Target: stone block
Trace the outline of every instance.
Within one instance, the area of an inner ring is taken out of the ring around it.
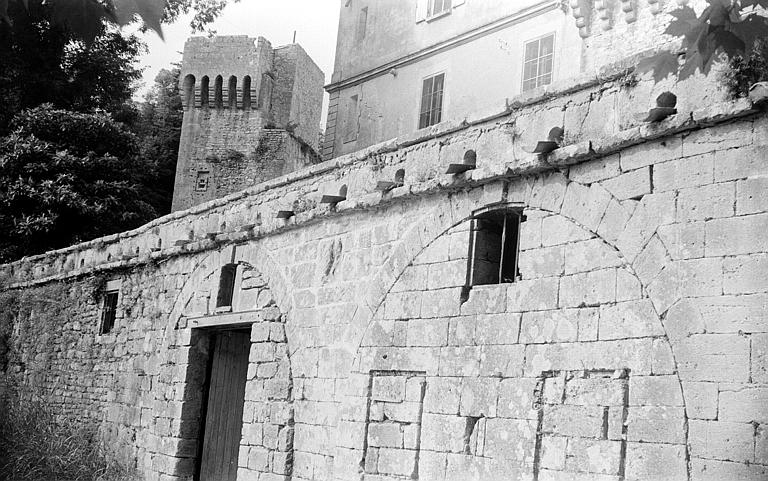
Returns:
[[[538,381],[537,378],[512,378],[510,379],[503,379],[500,384],[497,411],[498,416],[505,418],[527,419],[536,420],[538,411],[532,407],[537,400],[535,394],[535,389]]]
[[[397,423],[386,422],[384,423],[371,423],[368,428],[368,446],[378,447],[403,448],[403,434],[401,424]]]
[[[649,167],[645,167],[639,169],[627,172],[613,178],[601,182],[601,185],[613,195],[617,200],[636,199],[651,193],[651,172]]]
[[[695,457],[741,462],[754,462],[754,437],[755,429],[752,424],[723,422],[718,421],[690,420],[689,425],[689,440],[691,448],[691,455]]]
[[[466,418],[457,416],[424,413],[422,420],[421,449],[429,451],[462,453],[464,450],[464,437],[466,429]]]
[[[415,472],[416,466],[416,455],[418,451],[413,450],[397,449],[383,448],[379,449],[377,466],[379,473],[401,476],[410,476]]]
[[[507,312],[522,312],[534,310],[543,310],[556,308],[558,303],[558,278],[555,277],[529,280],[522,280],[508,285],[507,296]]]
[[[578,340],[579,326],[578,309],[569,309],[567,310],[557,310],[523,313],[520,336],[520,342],[524,344],[558,342],[574,342]]]
[[[623,264],[616,250],[607,244],[601,239],[592,239],[584,241],[576,242],[566,245],[565,252],[565,274],[572,274],[613,267],[617,267]]]
[[[465,346],[463,347],[446,347],[440,349],[439,360],[439,372],[440,376],[478,376],[480,367],[480,353],[481,348],[478,346]]]
[[[603,408],[596,406],[560,405],[545,405],[544,409],[541,427],[541,431],[546,434],[573,437],[581,437],[598,439],[601,438],[603,429]]]
[[[406,379],[401,376],[374,376],[372,385],[371,398],[372,400],[383,401],[400,402],[404,400],[405,394],[405,387]]]
[[[451,346],[463,346],[474,345],[475,341],[476,319],[477,316],[462,316],[449,319],[449,325],[448,344]]]
[[[528,203],[531,207],[537,207],[552,212],[559,212],[566,192],[567,179],[561,173],[557,172],[551,174],[539,176],[534,181]]]
[[[645,195],[633,212],[630,218],[616,236],[616,246],[631,263],[637,255],[660,226],[673,223],[675,219],[675,211],[677,203],[675,192]]]
[[[661,192],[699,186],[713,183],[714,177],[714,155],[710,153],[684,158],[676,159],[654,165],[653,172],[653,183],[654,191]]]
[[[562,275],[565,261],[565,246],[553,246],[526,250],[520,252],[518,263],[519,272],[527,279]]]
[[[612,198],[611,193],[600,184],[596,183],[589,187],[584,186],[576,182],[570,182],[568,188],[561,212],[563,216],[572,219],[582,226],[591,231],[596,232],[603,216]]]
[[[629,406],[672,406],[674,407],[683,406],[683,399],[680,382],[676,376],[630,376],[629,381]]]
[[[660,444],[627,442],[625,478],[628,481],[667,481],[673,479],[687,479],[687,473],[685,447],[681,445]]]
[[[658,234],[668,252],[670,257],[675,260],[697,258],[705,256],[705,222],[689,222],[691,223],[665,225],[659,227]]]
[[[543,218],[542,223],[542,230],[541,237],[543,246],[553,246],[581,240],[586,240],[591,238],[592,234],[577,225],[572,221],[560,215],[554,215]]]
[[[735,391],[725,391],[721,389],[719,396],[718,420],[723,421],[747,423],[755,422],[764,424],[768,423],[768,412],[765,408],[768,404],[768,388],[762,387],[744,387]]]
[[[474,337],[476,344],[481,345],[510,344],[517,344],[519,337],[521,315],[517,314],[504,314],[492,314],[478,315],[476,319],[476,329]]]
[[[768,255],[764,254],[755,254],[746,256],[726,257],[723,261],[723,288],[725,294],[747,294],[768,291]]]
[[[611,475],[620,475],[620,470],[622,445],[621,441],[584,439],[578,438],[568,438],[566,457],[566,469],[572,472],[576,472]]]
[[[546,216],[541,211],[526,209],[525,214],[528,219],[520,224],[519,243],[519,249],[523,250],[533,249],[542,246],[542,230],[543,218]]]
[[[559,298],[558,303],[559,307],[576,307],[593,306],[609,302],[614,302],[616,298],[616,269],[604,269],[585,273],[561,277],[560,281]]]
[[[536,431],[536,421],[527,420],[494,418],[496,419],[487,419],[484,455],[499,460],[507,460],[513,465],[519,465],[526,466],[531,465],[533,461]]]
[[[715,159],[715,181],[719,182],[738,179],[745,179],[754,176],[760,176],[768,173],[768,168],[766,168],[764,159],[765,147],[751,147],[734,149],[723,152],[719,152]]]
[[[264,472],[268,470],[269,462],[269,450],[260,446],[252,446],[248,452],[248,458],[247,465],[248,469]]]
[[[525,351],[524,345],[489,345],[487,346],[482,346],[480,352],[480,364],[478,372],[480,376],[501,377],[516,377],[521,375]]]
[[[694,131],[683,138],[683,144],[682,148],[683,156],[687,157],[713,151],[730,151],[729,149],[736,148],[751,144],[752,138],[751,129],[746,129],[742,123],[736,123],[719,126],[713,128]]]
[[[768,334],[753,334],[751,337],[751,353],[750,357],[751,363],[751,374],[752,382],[763,383],[768,384]]]
[[[768,465],[768,424],[759,424],[755,430],[755,462],[764,465]]]
[[[682,385],[686,403],[686,410],[687,414],[690,419],[715,419],[717,416],[718,402],[718,386],[716,383],[702,382],[683,382]]]
[[[685,415],[682,407],[653,406],[630,406],[627,419],[628,427],[628,441],[635,441],[655,443],[684,444],[686,439],[685,434]]]
[[[407,340],[406,344],[409,346],[446,346],[448,337],[448,319],[413,319],[408,321],[407,334]]]
[[[690,381],[748,382],[749,377],[749,339],[736,334],[696,334],[681,340],[676,347],[676,354],[681,380]]]
[[[466,316],[471,315],[500,313],[505,311],[506,305],[507,284],[499,284],[497,285],[477,285],[472,287],[469,294],[469,299],[460,306],[461,314]],[[460,292],[455,295],[456,300],[461,297]],[[450,313],[450,309],[445,311]]]
[[[628,171],[682,157],[682,138],[677,136],[658,141],[653,141],[644,143],[630,147],[622,151],[620,155],[620,166],[623,171]]]
[[[466,282],[467,262],[463,259],[442,262],[430,265],[428,269],[427,284],[427,289],[440,289],[452,287],[458,287],[463,286]]]
[[[384,319],[409,319],[419,317],[421,308],[422,298],[422,292],[403,292],[390,294],[385,302]]]
[[[600,340],[624,339],[628,338],[658,336],[663,336],[665,333],[660,321],[650,301],[646,299],[644,300],[624,302],[613,305],[600,306],[599,335]]]
[[[666,265],[668,253],[666,248],[658,236],[653,236],[636,258],[633,264],[634,271],[644,284],[650,284]]]
[[[637,203],[636,201],[628,201],[620,202],[615,199],[611,199],[601,220],[597,230],[598,235],[605,240],[613,242],[617,239],[623,231],[625,226],[630,219],[633,213]]]
[[[447,463],[446,454],[432,451],[421,451],[419,454],[419,479],[425,481],[442,481],[445,479]]]
[[[568,437],[544,435],[541,438],[541,450],[540,467],[560,471],[565,470],[566,456],[566,450],[569,439]]]
[[[598,159],[574,165],[570,168],[569,175],[570,180],[583,184],[589,184],[611,178],[619,175],[620,171],[620,154],[614,154]]]
[[[768,251],[768,240],[764,234],[768,228],[768,213],[712,220],[705,224],[706,237],[705,252],[707,256],[725,256],[758,253]]]
[[[625,379],[616,379],[612,377],[594,376],[587,377],[576,377],[568,380],[565,384],[564,390],[565,394],[563,403],[568,405],[581,406],[624,406],[626,402],[625,399],[626,383]],[[559,399],[563,390],[557,393]],[[554,379],[549,377],[547,380]]]
[[[768,177],[760,177],[737,181],[736,185],[736,215],[742,215],[756,213],[760,213],[768,211]]]
[[[692,458],[691,467],[691,481],[722,481],[726,480],[731,481],[763,481],[768,478],[768,468],[763,466],[715,460],[707,460]]]
[[[495,417],[497,412],[498,393],[500,380],[491,378],[477,378],[475,379],[467,378],[463,380],[461,388],[460,416],[487,417]]]
[[[681,223],[734,216],[735,192],[735,182],[713,184],[680,190],[678,194],[676,220]]]

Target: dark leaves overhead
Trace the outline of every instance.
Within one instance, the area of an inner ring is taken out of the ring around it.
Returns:
[[[640,61],[638,72],[653,71],[654,80],[658,82],[671,74],[677,74],[680,80],[687,78],[699,71],[707,75],[716,60],[724,56],[732,58],[741,55],[748,55],[754,48],[756,40],[768,37],[768,19],[764,16],[768,7],[768,0],[745,0],[734,5],[730,0],[708,0],[708,5],[699,16],[688,6],[682,7],[671,12],[673,18],[665,31],[668,35],[681,39],[681,49],[684,54],[684,61],[681,66],[675,54],[666,50]]]

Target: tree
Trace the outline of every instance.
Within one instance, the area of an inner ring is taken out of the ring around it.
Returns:
[[[180,68],[176,66],[171,70],[161,70],[155,78],[155,84],[147,94],[136,121],[134,130],[140,139],[140,156],[151,164],[152,170],[148,178],[144,180],[147,202],[151,204],[159,215],[170,213],[183,115],[182,101],[179,91]]]
[[[136,136],[106,114],[73,113],[46,105],[22,113],[13,120],[14,133],[0,139],[0,226],[0,261],[5,261],[136,227],[156,217],[155,211],[145,200],[138,173],[148,171],[150,166],[138,156],[138,142]]]
[[[671,74],[677,74],[679,79],[683,80],[691,76],[697,71],[708,74],[716,60],[724,56],[732,58],[739,55],[749,57],[755,49],[755,41],[768,35],[768,19],[764,16],[768,7],[768,0],[707,0],[708,5],[698,17],[690,6],[684,6],[671,12],[673,19],[665,30],[666,34],[681,39],[681,49],[684,57],[681,64],[679,54],[668,50],[661,51],[641,61],[638,67],[638,72],[653,71],[654,80],[658,82]]]
[[[229,0],[46,0],[0,0],[0,18],[10,25],[16,17],[8,6],[21,3],[25,6],[44,4],[53,23],[66,26],[75,35],[89,44],[102,32],[104,23],[109,22],[122,26],[133,22],[138,16],[142,19],[145,27],[153,30],[162,36],[161,24],[174,22],[180,16],[191,12],[195,12],[190,25],[193,31],[201,31],[219,15]],[[240,0],[231,0],[236,3]]]

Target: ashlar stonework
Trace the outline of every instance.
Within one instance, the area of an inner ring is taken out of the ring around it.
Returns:
[[[568,93],[528,97],[509,110],[455,124],[447,123],[278,178],[231,196],[176,213],[132,231],[2,266],[4,296],[44,296],[56,291],[58,310],[22,309],[16,317],[5,379],[23,392],[35,391],[60,413],[101,428],[103,442],[117,448],[149,480],[191,480],[199,466],[211,342],[222,329],[249,329],[250,349],[242,405],[237,474],[238,480],[644,480],[760,480],[768,477],[768,247],[762,234],[768,224],[765,150],[768,145],[768,118],[745,100],[684,112],[654,125],[642,124],[635,93],[662,87],[628,86],[619,76],[577,79]],[[471,231],[479,213],[502,207],[523,213],[519,234],[518,275],[512,282],[467,286]],[[568,144],[545,157],[523,152],[553,125],[564,125]],[[105,280],[120,282],[115,328],[99,334]],[[448,164],[460,162],[470,149],[476,155],[477,168],[455,176],[444,173]],[[221,305],[223,267],[236,265],[230,305]],[[378,181],[391,181],[399,169],[405,170],[404,186],[376,191]],[[320,204],[321,195],[336,195],[344,186],[348,195],[336,204]],[[278,211],[292,211],[288,219],[275,217]]]

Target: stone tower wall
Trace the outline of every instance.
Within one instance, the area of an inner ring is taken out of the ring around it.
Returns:
[[[285,69],[286,62],[264,38],[253,39],[245,36],[192,38],[185,45],[180,84],[184,105],[184,113],[172,209],[178,210],[224,196],[315,162],[319,116],[322,99],[322,73],[317,69],[295,69],[297,62],[309,59],[298,45],[279,48],[278,53],[287,49],[294,52],[294,68]],[[282,144],[275,147],[274,133],[265,134],[264,129],[283,129]],[[298,104],[306,105],[306,113],[296,112]]]

